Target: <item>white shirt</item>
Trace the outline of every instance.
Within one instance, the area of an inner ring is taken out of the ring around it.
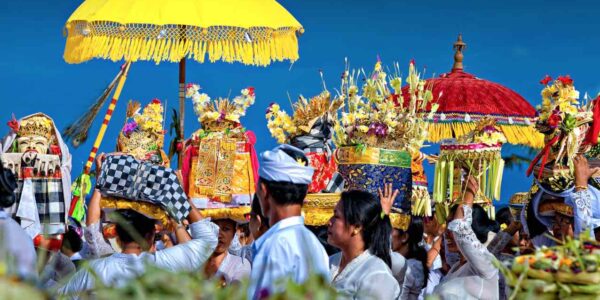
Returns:
[[[212,223],[205,219],[190,225],[192,240],[161,251],[153,253],[144,252],[139,255],[131,254],[115,253],[107,257],[90,261],[90,267],[101,281],[103,284],[113,286],[123,286],[129,280],[144,273],[147,262],[155,265],[160,268],[172,271],[185,271],[189,272],[196,271],[205,263],[216,247],[218,241],[213,232]],[[78,271],[69,281],[66,285],[59,289],[59,293],[65,295],[72,295],[83,291],[92,290],[95,286],[95,281],[94,276],[85,268]],[[92,249],[98,249],[98,246],[90,245]]]
[[[408,259],[406,262],[406,272],[401,286],[400,299],[405,300],[414,300],[418,299],[422,291],[425,287],[425,276],[424,272],[423,265],[420,260],[414,259]]]
[[[10,257],[14,259],[14,265],[7,266],[9,274],[20,276],[27,279],[37,278],[37,272],[36,267],[37,257],[32,240],[20,225],[8,215],[5,211],[0,209],[0,232],[2,232],[4,238],[3,241],[2,246],[0,246],[0,257]]]
[[[433,262],[432,266],[429,271],[428,278],[427,286],[422,292],[419,299],[425,299],[425,297],[432,294],[434,289],[439,283],[443,277],[442,268],[442,261],[441,256],[438,252]],[[437,239],[443,237],[436,237],[432,242],[432,244],[425,243],[425,249],[429,252]]]
[[[399,298],[400,289],[399,284],[392,274],[392,272],[385,262],[376,256],[373,255],[367,250],[347,264],[343,270],[339,271],[339,267],[342,255],[341,252],[330,257],[330,273],[332,277],[332,286],[338,291],[339,295],[338,299],[358,299],[389,300]]]
[[[391,256],[392,266],[391,270],[394,277],[397,281],[399,285],[400,286],[401,286],[404,280],[405,275],[407,267],[406,262],[406,260],[404,256],[397,252],[391,251]]]
[[[234,283],[238,283],[242,281],[241,280],[250,276],[251,266],[249,262],[241,257],[228,253],[221,263],[217,271],[214,276],[217,278],[224,278],[227,285]]]
[[[464,215],[464,219],[456,219],[449,223],[448,228],[453,234],[456,243],[467,262],[460,267],[460,263],[456,263],[435,289],[433,293],[440,296],[443,300],[452,299],[498,299],[499,295],[498,280],[498,270],[492,263],[494,256],[487,249],[477,238],[471,227],[472,219],[472,207],[463,204]]]
[[[283,291],[285,287],[279,283],[286,278],[291,279],[297,283],[302,283],[313,273],[320,274],[329,279],[328,258],[326,251],[315,235],[304,226],[304,217],[296,216],[281,220],[275,224],[262,236],[253,242],[253,258],[250,285],[248,289],[248,299],[254,299],[265,293],[271,294]]]

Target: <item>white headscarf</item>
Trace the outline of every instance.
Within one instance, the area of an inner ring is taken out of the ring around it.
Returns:
[[[306,158],[302,150],[286,144],[283,144],[269,151],[266,151],[261,154],[262,162],[259,171],[260,178],[270,181],[281,182],[286,182],[296,184],[311,184],[314,171],[312,167],[304,165],[302,162],[298,162],[285,152],[284,150],[295,152],[300,156]]]

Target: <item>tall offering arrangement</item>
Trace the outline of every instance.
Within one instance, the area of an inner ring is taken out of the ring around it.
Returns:
[[[431,92],[432,86],[427,84],[416,70],[414,61],[410,61],[408,74],[405,80],[409,87],[409,101],[401,101],[402,85],[403,81],[398,64],[394,65],[393,72],[388,76],[379,60],[369,76],[363,70],[351,71],[347,68],[343,74],[339,98],[344,101],[345,107],[335,127],[335,143],[338,148],[335,155],[338,165],[338,171],[344,179],[346,189],[362,189],[374,193],[386,183],[392,183],[394,188],[400,191],[394,202],[394,209],[406,212],[411,211],[418,215],[431,215],[431,207],[428,198],[411,204],[412,192],[412,181],[411,160],[421,156],[420,150],[427,136],[427,126],[426,119],[431,117],[430,114],[424,115],[419,112],[429,105],[433,97]],[[360,91],[358,86],[363,78],[364,82]],[[434,106],[432,113],[436,111]]]
[[[305,220],[308,225],[322,226],[327,224],[339,197],[340,186],[335,180],[334,175],[337,171],[337,166],[333,157],[332,145],[333,129],[337,112],[344,102],[339,98],[332,99],[330,92],[325,90],[318,95],[309,99],[301,95],[296,102],[292,104],[293,112],[291,116],[276,103],[271,104],[268,109],[266,115],[269,130],[274,138],[280,143],[289,144],[303,150],[309,160],[310,164],[315,170],[303,208],[305,215]]]
[[[200,86],[195,84],[187,84],[186,89],[186,97],[191,98],[194,108],[201,126],[185,143],[184,158],[182,171],[185,189],[197,207],[204,210],[204,215],[216,218],[244,219],[243,215],[249,212],[249,205],[252,199],[257,181],[258,162],[254,148],[256,138],[252,132],[245,129],[240,122],[240,118],[244,116],[248,107],[254,104],[255,98],[254,88],[250,87],[241,90],[241,94],[230,100],[225,98],[211,99],[207,94],[200,91]]]
[[[465,176],[473,176],[478,180],[480,187],[475,198],[475,203],[483,205],[492,219],[495,214],[491,199],[500,200],[501,184],[504,166],[504,162],[501,156],[502,143],[506,143],[506,139],[497,126],[495,120],[490,118],[485,118],[478,123],[474,131],[458,139],[448,140],[442,143],[440,147],[440,155],[436,164],[433,194],[433,198],[436,203],[436,216],[439,221],[445,221],[449,211],[450,206],[461,201],[466,190]]]

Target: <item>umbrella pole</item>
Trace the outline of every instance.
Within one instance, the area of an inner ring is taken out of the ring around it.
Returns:
[[[125,82],[126,80],[130,65],[129,61],[121,68],[124,68],[122,73],[118,81],[117,86],[107,110],[102,124],[86,163],[82,176],[80,177],[81,191],[81,195],[73,196],[70,206],[68,215],[73,216],[78,203],[83,199],[85,199],[85,191],[86,189],[85,184],[88,182],[83,178],[88,178],[99,148],[103,139],[108,126]]]
[[[184,136],[184,131],[185,109],[185,76],[186,62],[185,57],[180,60],[179,65],[179,124],[180,140],[177,142],[181,144],[181,146],[178,150],[178,169],[181,170],[183,166],[184,142],[185,137]]]

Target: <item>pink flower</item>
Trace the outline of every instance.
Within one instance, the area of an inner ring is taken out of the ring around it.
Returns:
[[[138,124],[134,121],[130,121],[132,122],[127,122],[122,131],[125,136],[128,136],[138,128]]]

